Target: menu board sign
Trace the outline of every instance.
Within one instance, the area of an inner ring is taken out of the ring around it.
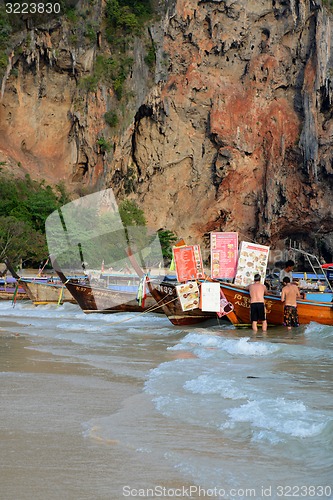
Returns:
[[[242,242],[240,248],[239,256],[236,275],[234,283],[240,286],[246,286],[253,283],[255,274],[261,274],[261,282],[263,283],[266,275],[266,271],[270,247],[253,243]]]
[[[204,274],[201,253],[199,245],[190,245],[192,246],[173,247],[173,253],[177,277],[178,282],[182,282],[203,278]]]
[[[238,252],[238,232],[212,232],[210,240],[211,246],[211,274],[212,278],[233,279],[236,273]]]
[[[182,284],[176,286],[176,291],[180,301],[181,305],[183,311],[191,310],[199,307],[199,289],[197,284],[194,280],[194,282],[190,282]]]
[[[220,312],[220,283],[205,282],[201,284],[201,298],[200,296],[201,303],[200,308],[201,306],[202,311],[215,312]]]

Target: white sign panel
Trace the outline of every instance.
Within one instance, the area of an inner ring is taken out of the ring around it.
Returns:
[[[220,285],[221,284],[217,283],[206,282],[201,284],[201,307],[202,311],[209,312],[220,312]]]

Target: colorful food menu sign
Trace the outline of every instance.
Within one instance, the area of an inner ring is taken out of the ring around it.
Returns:
[[[203,278],[204,274],[201,253],[199,245],[190,245],[192,246],[173,247],[173,253],[177,277],[178,282],[182,282]]]
[[[238,252],[238,232],[211,232],[211,274],[212,278],[234,279],[236,273]]]
[[[239,256],[236,275],[234,283],[241,286],[246,286],[252,283],[255,274],[261,274],[261,281],[263,283],[265,278],[269,252],[270,247],[252,243],[242,242],[240,248]]]
[[[197,283],[195,281],[182,284],[176,286],[176,291],[180,301],[183,312],[184,311],[195,309],[199,307],[199,289]]]

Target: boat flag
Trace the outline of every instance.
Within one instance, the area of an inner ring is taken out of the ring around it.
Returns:
[[[12,300],[12,306],[14,307],[16,303],[18,291],[19,285],[17,282],[15,289]]]
[[[141,277],[139,284],[137,295],[137,300],[140,306],[144,308],[146,296],[146,286],[147,276],[145,273],[145,275]]]

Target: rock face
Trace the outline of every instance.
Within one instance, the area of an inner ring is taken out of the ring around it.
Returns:
[[[305,0],[201,1],[179,0],[170,5],[164,23],[163,40],[159,46],[157,66],[161,67],[162,56],[168,65],[165,80],[156,85],[145,103],[137,112],[134,127],[130,132],[127,145],[116,153],[110,179],[117,169],[125,178],[129,170],[135,181],[136,194],[154,226],[170,228],[189,241],[196,241],[212,230],[234,230],[251,239],[277,246],[286,238],[304,240],[322,236],[328,243],[332,234],[332,190],[333,184],[332,153],[332,100],[331,77],[332,68],[330,19],[319,3]]]
[[[17,42],[16,55],[12,54],[10,58],[10,66],[15,69],[7,80],[3,80],[0,114],[0,150],[7,163],[16,173],[18,164],[24,172],[28,173],[34,178],[44,179],[55,184],[61,180],[70,183],[76,180],[82,180],[88,169],[88,156],[90,159],[90,172],[97,166],[97,160],[91,152],[96,141],[96,137],[92,138],[92,131],[96,121],[105,111],[104,99],[99,99],[98,107],[90,95],[85,98],[85,113],[80,112],[77,84],[77,75],[91,72],[94,59],[94,49],[82,51],[70,48],[67,43],[68,35],[59,23],[55,22],[53,26],[37,30],[27,30]],[[86,137],[81,133],[85,127],[87,133]],[[90,116],[94,117],[93,123]]]
[[[95,42],[84,38],[77,40],[77,32],[68,21],[55,19],[47,25],[32,27],[27,22],[27,28],[16,36],[14,49],[10,55],[7,71],[0,88],[0,162],[17,176],[28,172],[35,179],[45,179],[53,185],[63,180],[69,190],[82,194],[86,190],[102,188],[107,170],[108,151],[114,142],[121,142],[121,131],[134,117],[135,113],[147,95],[148,67],[142,63],[144,52],[141,40],[136,40],[132,49],[133,63],[127,87],[131,96],[127,101],[128,109],[123,114],[123,124],[117,131],[111,130],[104,118],[105,112],[121,107],[111,86],[102,81],[96,83],[95,69],[97,50],[107,59],[112,55],[103,35],[97,31]],[[101,22],[104,0],[96,0],[92,22]]]
[[[77,74],[90,74],[94,58],[94,48],[70,51],[63,27],[39,33],[29,56],[17,63],[18,75],[7,80],[0,113],[0,150],[3,157],[22,164],[33,175],[51,179],[113,187],[119,197],[129,196],[138,201],[151,225],[156,228],[167,228],[188,241],[203,243],[211,230],[238,231],[242,239],[253,240],[279,248],[287,237],[317,246],[327,259],[333,256],[333,216],[332,201],[333,179],[333,149],[332,88],[333,55],[330,16],[319,0],[167,0],[165,16],[149,29],[156,51],[155,81],[148,92],[148,76],[143,63],[142,50],[137,44],[134,68],[128,83],[134,97],[123,125],[113,137],[114,150],[104,155],[96,146],[96,137],[106,133],[102,117],[113,101],[112,90],[101,85],[97,91],[81,98],[77,86]]]

